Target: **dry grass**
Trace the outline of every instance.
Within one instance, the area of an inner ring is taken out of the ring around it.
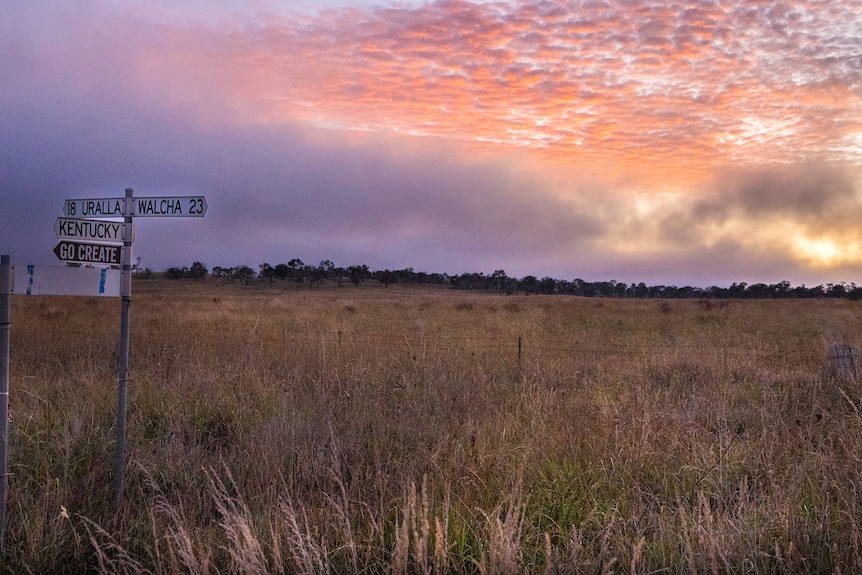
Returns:
[[[477,295],[443,290],[352,288],[297,291],[238,286],[142,282],[134,286],[129,432],[130,459],[124,508],[115,511],[111,490],[119,301],[81,298],[12,298],[11,475],[5,570],[12,572],[237,573],[550,573],[659,572],[849,573],[862,571],[858,493],[862,480],[862,421],[857,383],[835,378],[828,366],[827,344],[838,340],[856,346],[861,307],[846,300],[669,302]]]

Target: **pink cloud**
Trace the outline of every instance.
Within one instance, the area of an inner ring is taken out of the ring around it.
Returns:
[[[290,147],[323,127],[332,139],[302,158],[306,160],[335,147],[380,146],[395,165],[409,157],[412,168],[423,165],[408,144],[447,151],[434,165],[437,172],[455,164],[468,175],[450,181],[473,183],[472,165],[491,172],[517,167],[535,177],[522,187],[553,207],[530,212],[546,220],[561,209],[561,196],[585,213],[592,210],[622,213],[624,222],[638,222],[625,198],[628,191],[721,193],[740,207],[728,219],[759,205],[733,193],[737,180],[725,175],[743,167],[746,174],[775,173],[776,166],[808,166],[862,166],[862,62],[859,55],[862,8],[858,0],[829,1],[739,2],[632,0],[624,2],[523,0],[482,3],[441,0],[419,5],[334,9],[323,12],[262,13],[205,19],[143,9],[127,12],[109,3],[58,3],[59,8],[29,14],[16,6],[0,28],[0,73],[10,81],[0,90],[0,101],[9,109],[29,111],[43,134],[55,133],[53,122],[72,117],[68,132],[108,138],[139,121],[143,127],[128,148],[158,137],[141,118],[182,118],[183,129],[204,135],[171,153],[152,152],[161,165],[183,164],[177,151],[196,157],[211,134],[252,132],[265,140],[273,129],[297,130],[303,135],[272,145]],[[591,230],[614,229],[614,216],[592,213],[583,220],[560,217],[550,228],[558,230],[574,222]],[[258,153],[239,154],[234,147],[192,167],[228,165],[232,154],[253,165]],[[526,209],[524,200],[499,217],[506,224]],[[692,208],[680,221],[692,224],[704,211]],[[828,179],[823,168],[817,181],[806,183],[806,194]],[[810,231],[809,221],[794,211],[796,227]],[[598,200],[614,193],[613,207],[597,208]],[[743,182],[752,195],[762,180],[752,177]],[[737,238],[721,238],[710,245],[731,243],[744,252]],[[271,171],[282,159],[273,150],[266,166]],[[480,198],[491,205],[497,198],[487,189]],[[333,210],[344,202],[340,196],[324,206]],[[572,245],[594,247],[578,237]],[[404,208],[406,222],[418,216]],[[332,178],[332,186],[353,184]],[[424,197],[414,189],[411,200]]]
[[[582,112],[612,118],[625,138],[657,131],[642,123],[662,118],[662,110],[672,106],[683,127],[675,136],[682,151],[708,134],[735,134],[746,120],[761,118],[766,126],[790,115],[806,119],[786,136],[794,154],[816,154],[834,147],[833,140],[859,128],[851,110],[858,109],[858,60],[850,34],[859,18],[850,3],[786,3],[781,7],[755,2],[723,9],[717,3],[689,1],[678,5],[644,1],[613,5],[600,2],[533,2],[484,4],[448,0],[411,8],[333,10],[316,17],[307,15],[214,25],[156,25],[150,31],[152,42],[135,64],[139,80],[173,100],[202,87],[233,102],[235,115],[257,121],[317,120],[343,126],[459,135],[464,141],[494,134],[504,143],[511,128],[531,124],[531,130],[511,145],[539,148],[552,157],[547,141],[590,137],[592,122]],[[758,147],[758,137],[746,137],[743,155],[765,161],[781,160],[774,149]],[[727,157],[727,145],[741,146],[740,138],[727,137],[713,146],[713,162]],[[651,141],[637,138],[632,144],[649,149]]]

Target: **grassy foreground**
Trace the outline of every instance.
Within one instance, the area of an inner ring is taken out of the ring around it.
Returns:
[[[371,287],[291,290],[209,284],[166,283],[136,282],[133,302],[128,426],[129,458],[124,503],[116,510],[112,490],[119,300],[13,296],[10,473],[6,554],[0,563],[7,572],[236,573],[862,573],[862,422],[859,385],[831,373],[827,347],[832,340],[858,344],[861,304],[844,300],[720,301],[597,300],[555,296],[503,296]]]

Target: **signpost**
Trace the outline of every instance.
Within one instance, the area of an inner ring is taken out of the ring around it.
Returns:
[[[63,212],[64,216],[71,218],[123,218],[129,215],[137,217],[204,217],[208,206],[204,196],[159,196],[155,197],[141,197],[133,198],[131,213],[124,210],[126,198],[74,199],[64,201]]]
[[[123,198],[79,199],[69,199],[64,202],[63,213],[66,218],[59,218],[55,224],[55,231],[60,239],[88,239],[106,241],[123,241],[122,247],[117,246],[61,241],[54,250],[60,260],[121,266],[120,290],[121,306],[120,344],[118,370],[118,399],[116,433],[117,438],[114,475],[114,485],[117,509],[121,508],[123,493],[124,476],[126,461],[125,446],[129,356],[129,322],[131,298],[131,270],[134,217],[204,217],[208,206],[204,196],[178,196],[134,197],[133,190],[128,187]],[[123,221],[100,222],[122,217]]]
[[[91,240],[105,242],[120,242],[124,240],[123,234],[125,227],[123,222],[108,221],[104,220],[66,218],[60,217],[55,221],[54,230],[58,239],[84,240]]]
[[[131,296],[132,247],[135,217],[204,217],[208,207],[205,196],[180,196],[134,197],[132,188],[126,188],[124,198],[66,199],[63,206],[63,215],[54,222],[54,230],[59,242],[52,251],[63,262],[90,264],[99,268],[52,268],[26,265],[27,273],[13,282],[9,256],[3,255],[0,264],[0,553],[4,545],[7,476],[6,472],[7,422],[4,406],[8,405],[8,342],[9,338],[8,297],[15,286],[19,286],[19,293],[65,295],[101,295],[121,297],[121,314],[118,371],[118,399],[114,485],[117,509],[121,509],[126,459],[126,423],[129,362],[129,323]]]
[[[207,209],[207,204],[204,196],[179,196],[177,197],[142,197],[134,198],[133,216],[138,217],[204,217]]]
[[[124,217],[124,198],[103,198],[99,199],[79,199],[67,200],[64,202],[63,211],[64,216],[75,218],[120,218]]]
[[[54,223],[54,231],[60,241],[53,251],[61,261],[90,264],[104,267],[101,271],[80,268],[58,282],[67,284],[64,289],[74,291],[74,295],[93,295],[93,272],[100,273],[98,295],[121,295],[119,360],[117,368],[117,435],[116,458],[114,462],[114,493],[119,511],[123,497],[123,481],[126,463],[126,410],[129,376],[129,313],[132,297],[132,242],[134,234],[134,217],[182,217],[203,218],[207,211],[207,202],[205,196],[171,196],[135,197],[133,189],[127,188],[124,198],[69,199],[63,202],[63,216]],[[26,287],[27,293],[40,293],[34,282],[34,266],[28,266],[29,282]],[[55,273],[39,270],[52,286],[58,283]],[[106,268],[120,266],[119,290],[111,283],[117,271]],[[4,392],[0,388],[0,404]],[[87,285],[79,289],[73,285]],[[4,525],[0,525],[1,537]]]
[[[70,262],[87,263],[119,266],[121,263],[121,246],[100,244],[84,243],[61,241],[55,247],[53,251],[61,261]]]

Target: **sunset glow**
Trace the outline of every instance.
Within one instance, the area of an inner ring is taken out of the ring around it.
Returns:
[[[846,250],[843,250],[833,242],[829,240],[808,240],[803,238],[797,241],[798,248],[803,257],[808,260],[814,265],[822,265],[827,266],[835,262],[835,260],[841,258],[843,254]]]
[[[862,245],[856,242],[852,243],[839,242],[829,238],[810,239],[806,238],[799,238],[794,241],[794,246],[800,258],[812,266],[825,268],[850,262],[859,261],[862,257]]]
[[[561,0],[302,3],[293,7],[261,1],[252,9],[225,1],[188,10],[154,0],[140,3],[93,2],[83,11],[72,1],[44,7],[15,6],[0,26],[0,60],[7,85],[0,93],[6,133],[17,134],[22,146],[2,148],[6,180],[16,184],[2,202],[26,204],[33,194],[60,198],[74,190],[92,193],[145,185],[212,194],[211,209],[232,205],[231,217],[265,228],[261,245],[219,234],[195,259],[261,261],[292,256],[444,271],[488,271],[504,268],[518,274],[606,277],[684,282],[755,280],[854,280],[862,271],[862,244],[854,230],[862,216],[862,3],[858,1],[632,0]],[[155,266],[179,263],[155,240],[149,240]],[[50,157],[77,158],[76,175],[64,174],[48,162]],[[19,163],[14,158],[41,143],[54,150]],[[39,188],[45,173],[55,173],[59,187]],[[362,247],[339,238],[373,237]],[[521,228],[522,242],[512,242],[512,228]]]

